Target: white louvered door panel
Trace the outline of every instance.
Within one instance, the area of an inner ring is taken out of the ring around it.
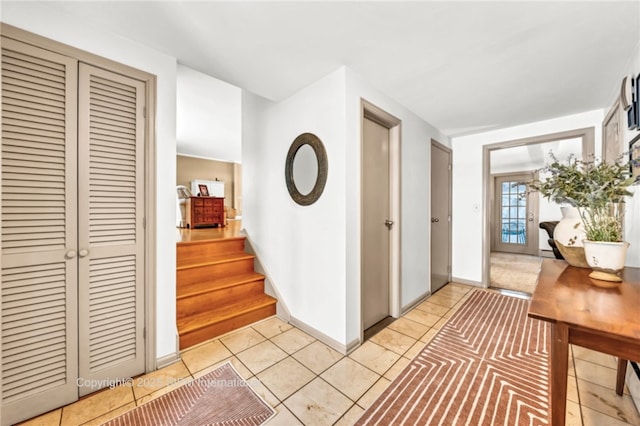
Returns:
[[[116,378],[127,378],[144,372],[145,364],[143,331],[144,325],[144,231],[143,227],[144,199],[144,112],[145,84],[137,80],[80,63],[79,75],[79,272],[80,328],[80,376],[95,383]],[[85,394],[97,389],[86,380],[80,383],[80,395]]]
[[[73,256],[77,241],[77,158],[77,60],[2,37],[2,299],[2,424],[10,424],[77,400],[77,257]]]

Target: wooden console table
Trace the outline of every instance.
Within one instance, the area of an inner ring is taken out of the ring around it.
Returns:
[[[551,349],[550,358],[551,380],[551,404],[552,426],[564,426],[566,405],[568,361],[568,345],[573,344],[616,356],[619,360],[616,387],[616,392],[621,396],[624,386],[627,360],[640,361],[640,268],[625,267],[622,276],[623,282],[612,288],[602,288],[595,285],[589,277],[590,269],[573,267],[561,260],[544,259],[536,288],[529,307],[528,316],[551,323]]]

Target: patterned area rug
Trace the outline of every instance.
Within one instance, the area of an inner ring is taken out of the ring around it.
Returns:
[[[547,323],[527,318],[528,301],[487,291],[474,290],[470,297],[423,350],[402,372],[359,419],[356,425],[550,425],[549,380],[548,360],[550,345],[550,329]]]
[[[257,395],[235,370],[231,363],[227,362],[210,373],[143,405],[132,410],[106,423],[109,426],[140,425],[166,426],[173,425],[187,426],[220,425],[230,426],[237,425],[261,425],[271,418],[276,412]]]
[[[537,279],[541,266],[542,258],[535,256],[526,255],[491,252],[490,279],[490,283],[491,287],[503,289],[519,291],[524,293],[533,294],[537,283]]]

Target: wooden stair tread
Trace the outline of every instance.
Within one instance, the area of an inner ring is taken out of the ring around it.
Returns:
[[[188,333],[205,327],[209,325],[221,322],[264,307],[276,304],[277,300],[267,294],[263,294],[258,296],[225,306],[214,311],[207,311],[177,320],[177,325],[180,334]]]
[[[234,237],[229,237],[214,239],[195,240],[187,241],[183,241],[177,242],[177,246],[201,245],[206,244],[223,244],[226,242],[231,241],[244,240],[247,238],[244,236],[238,236]]]
[[[177,325],[179,334],[179,344],[181,350],[276,314],[276,299],[264,293],[264,275],[255,272],[255,256],[245,251],[246,236],[242,235],[226,236],[225,233],[192,231],[188,235],[189,241],[178,241],[176,253],[176,275],[177,279],[176,292]]]
[[[223,277],[206,281],[201,281],[193,283],[178,285],[177,290],[177,299],[195,296],[196,295],[227,288],[264,279],[264,275],[255,272],[253,273],[241,274]]]
[[[222,255],[213,256],[193,257],[189,259],[177,259],[177,270],[180,270],[198,267],[223,263],[246,259],[252,259],[256,256],[243,252],[236,252]]]

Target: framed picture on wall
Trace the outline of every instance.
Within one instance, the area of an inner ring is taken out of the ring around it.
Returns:
[[[624,96],[620,98],[623,100],[623,106],[626,111],[629,130],[637,129],[639,127],[640,115],[640,104],[639,100],[640,96],[640,74],[636,77],[628,76],[623,81],[623,86]]]
[[[631,170],[632,175],[636,181],[640,180],[640,133],[630,141],[629,146],[629,162]]]
[[[209,193],[208,188],[206,184],[200,184],[198,185],[200,196],[209,196]]]

